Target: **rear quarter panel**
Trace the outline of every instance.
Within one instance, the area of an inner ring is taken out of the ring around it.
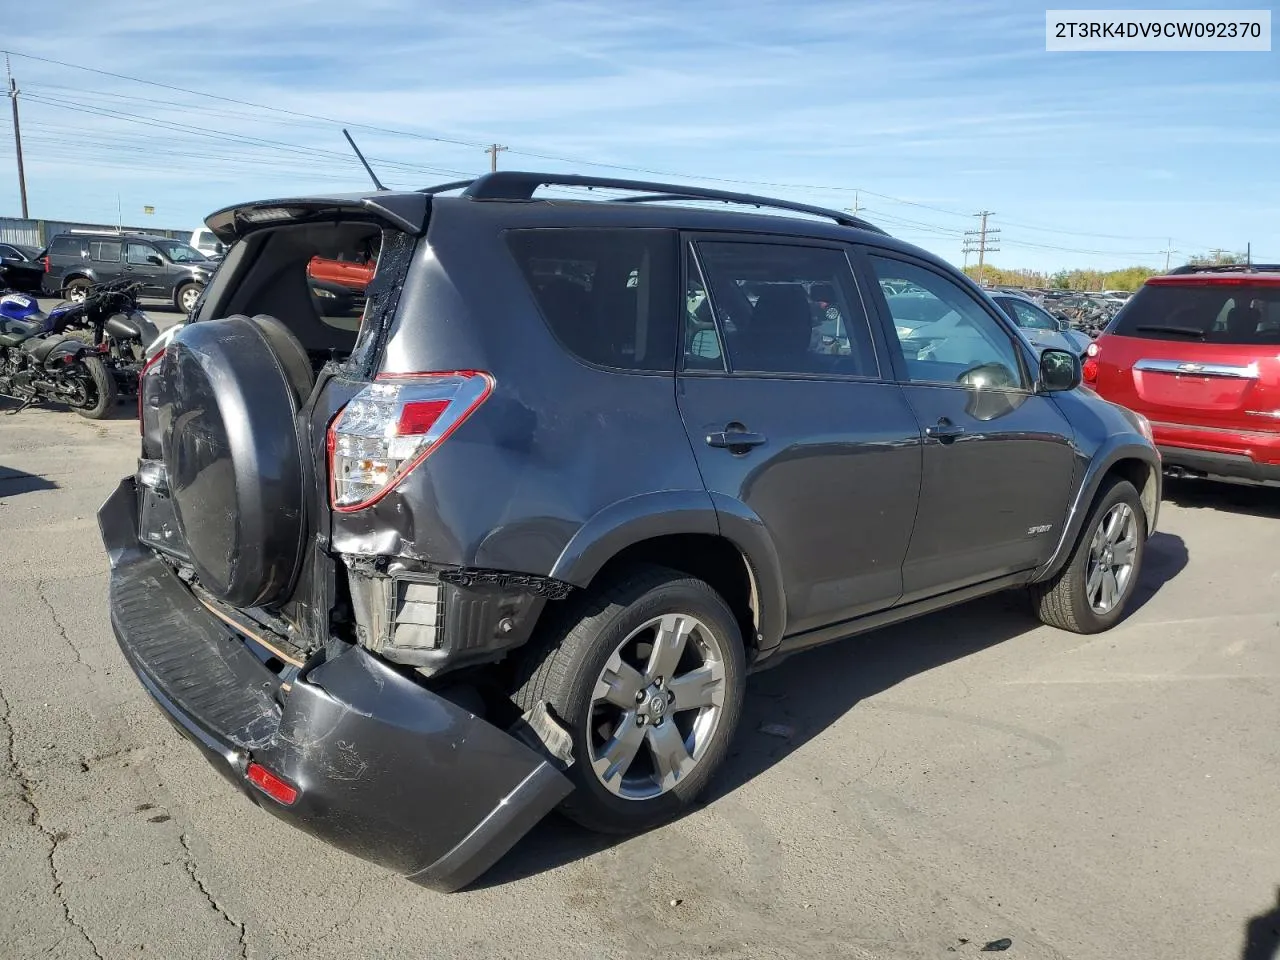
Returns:
[[[398,316],[390,331],[378,368],[380,374],[483,369],[496,383],[488,400],[390,494],[368,509],[332,516],[332,544],[339,552],[392,554],[440,564],[483,567],[580,580],[589,579],[592,565],[556,564],[574,537],[591,519],[622,502],[635,501],[644,513],[615,508],[610,515],[626,518],[630,531],[614,543],[644,537],[646,528],[663,533],[664,501],[706,532],[715,531],[714,509],[705,490],[676,407],[674,374],[623,373],[589,366],[570,355],[551,335],[501,234],[507,226],[572,226],[554,212],[532,208],[512,214],[512,205],[459,201],[434,204],[427,241],[419,244],[402,290]],[[575,548],[583,557],[599,556],[578,542]]]

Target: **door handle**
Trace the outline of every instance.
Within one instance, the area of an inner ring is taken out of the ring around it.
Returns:
[[[705,440],[708,445],[714,448],[725,448],[735,452],[766,444],[767,439],[763,434],[743,431],[721,431],[707,434]]]
[[[926,427],[925,433],[927,437],[944,441],[952,440],[965,433],[965,427],[956,424],[945,417],[939,420],[937,424]]]

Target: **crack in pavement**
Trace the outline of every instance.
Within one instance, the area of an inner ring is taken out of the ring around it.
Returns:
[[[244,923],[233,918],[214,897],[204,881],[196,871],[196,860],[187,834],[181,833],[179,839],[185,853],[183,864],[190,878],[204,896],[214,911],[224,920],[236,929],[239,937],[240,957],[244,960],[248,960],[248,945],[246,928]]]
[[[78,664],[89,667],[92,672],[92,667],[85,663],[80,648],[70,638],[55,608],[44,592],[47,581],[41,579],[36,581],[36,593],[42,603],[51,615],[55,628],[60,636],[72,651]]]
[[[19,799],[28,809],[28,825],[37,830],[49,843],[49,850],[45,858],[54,884],[53,892],[61,907],[65,923],[78,932],[98,960],[106,960],[97,945],[86,930],[73,916],[64,890],[65,882],[58,870],[56,856],[60,844],[70,836],[65,831],[54,831],[42,822],[40,810],[34,795],[34,782],[22,769],[17,760],[16,747],[16,737],[11,718],[11,706],[5,694],[0,689],[0,704],[4,709],[4,715],[0,717],[6,732],[6,746],[7,774],[20,786]]]

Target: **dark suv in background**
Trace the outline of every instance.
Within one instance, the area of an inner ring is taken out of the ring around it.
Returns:
[[[141,297],[168,300],[180,312],[189,313],[218,265],[184,242],[155,236],[112,233],[77,233],[55,235],[45,252],[43,292],[80,302],[93,283],[121,279],[135,280],[142,284]]]
[[[1043,621],[1079,633],[1112,627],[1133,595],[1161,496],[1159,462],[1145,420],[1080,389],[1080,359],[1068,351],[1034,350],[997,306],[955,268],[849,215],[774,200],[662,184],[503,172],[432,190],[270,201],[221,210],[206,221],[230,249],[196,313],[142,374],[141,461],[98,514],[111,565],[110,614],[123,654],[161,708],[227,778],[270,812],[347,850],[442,890],[470,882],[552,807],[599,831],[641,831],[678,814],[700,793],[726,754],[740,715],[747,673],[797,651],[1008,588],[1025,588]],[[308,290],[313,259],[354,260],[374,248],[378,257],[359,324],[346,323]],[[541,199],[543,185],[602,190],[612,201]],[[950,319],[921,333],[904,313],[922,299]],[[707,200],[772,208],[793,216],[696,207]]]

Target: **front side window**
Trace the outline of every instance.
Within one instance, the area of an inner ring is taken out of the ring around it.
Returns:
[[[156,245],[169,260],[176,263],[205,262],[208,258],[202,253],[188,244],[177,241],[159,241]]]
[[[706,367],[700,360],[713,355],[717,367],[721,348],[733,373],[745,373],[877,377],[878,367],[867,318],[846,254],[840,249],[765,242],[705,241],[695,243],[701,274],[690,265],[690,288],[695,275],[708,289],[686,290],[686,368]],[[714,316],[715,327],[706,327]],[[691,309],[693,299],[701,301]]]
[[[637,371],[674,372],[676,339],[676,305],[678,297],[677,240],[673,231],[644,229],[545,228],[508,230],[507,242],[544,318],[557,340],[579,359],[601,366]]]
[[[909,379],[914,382],[945,384],[965,384],[977,373],[985,384],[1016,388],[1027,388],[1018,350],[1009,334],[972,294],[939,272],[912,263],[873,255],[869,258],[879,281],[905,358]]]
[[[92,260],[103,262],[121,262],[121,243],[117,241],[90,241],[90,256]]]

